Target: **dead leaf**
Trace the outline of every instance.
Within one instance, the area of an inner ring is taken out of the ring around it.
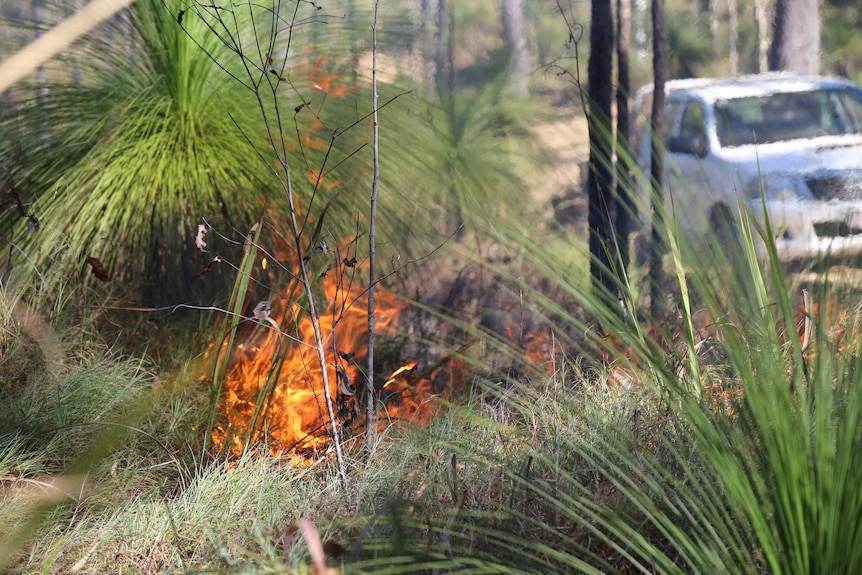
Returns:
[[[195,238],[195,246],[202,252],[206,252],[207,245],[205,240],[205,236],[207,232],[206,226],[203,224],[199,224],[197,234]]]
[[[90,256],[84,261],[91,266],[93,275],[98,279],[104,282],[108,281],[109,277],[109,274],[100,260],[94,257]]]
[[[266,300],[261,300],[255,307],[253,311],[253,318],[260,320],[266,320],[270,318],[271,314],[271,306],[270,302]]]
[[[336,373],[338,377],[340,389],[343,394],[347,396],[354,396],[355,392],[351,386],[351,379],[345,368],[337,364],[336,369]]]

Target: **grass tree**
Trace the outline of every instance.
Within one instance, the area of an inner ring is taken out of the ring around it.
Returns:
[[[180,302],[202,287],[218,286],[221,269],[195,283],[194,278],[213,258],[200,253],[194,242],[198,224],[204,222],[229,236],[233,229],[246,230],[260,215],[276,188],[261,163],[259,154],[239,130],[250,125],[244,117],[239,86],[208,59],[204,49],[217,56],[226,49],[216,37],[200,34],[202,46],[196,45],[161,1],[143,0],[135,4],[126,18],[116,18],[80,46],[81,81],[78,85],[57,78],[43,106],[20,91],[17,112],[3,119],[4,146],[3,159],[29,211],[42,222],[38,234],[12,233],[11,239],[29,258],[6,271],[19,278],[68,274],[91,258],[98,260],[117,285],[140,286],[140,294],[151,303]],[[190,31],[204,31],[203,23],[189,18],[183,25]]]

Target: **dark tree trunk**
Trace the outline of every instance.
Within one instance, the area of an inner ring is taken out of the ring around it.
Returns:
[[[614,43],[613,21],[610,0],[592,0],[590,35],[590,54],[588,66],[588,85],[589,113],[588,120],[590,147],[588,188],[589,208],[588,220],[593,292],[601,299],[610,303],[616,296],[616,288],[612,271],[617,263],[611,259],[616,253],[613,234],[612,216],[614,212],[613,175],[611,163],[613,139],[611,128],[611,103],[613,95],[612,78]]]
[[[437,11],[437,17],[436,38],[437,44],[436,49],[435,78],[437,86],[438,95],[447,94],[452,90],[452,86],[450,82],[451,62],[452,58],[447,41],[448,36],[446,32],[449,18],[447,4],[446,0],[438,0]]]
[[[818,0],[777,0],[775,7],[775,24],[774,35],[769,57],[769,70],[783,70],[809,74],[818,74],[820,67],[820,20]]]
[[[615,225],[619,255],[619,264],[624,271],[629,265],[629,239],[633,206],[631,204],[632,182],[630,176],[632,154],[628,144],[630,135],[629,118],[630,75],[629,68],[631,37],[631,0],[617,0],[617,47],[618,81],[616,95],[617,117],[617,138],[616,205]]]
[[[438,0],[437,23],[436,89],[438,100],[445,112],[449,128],[454,132],[458,122],[456,111],[456,82],[454,56],[455,52],[455,28],[454,5],[447,4],[447,0]],[[465,228],[464,224],[466,215],[463,209],[463,203],[457,200],[453,205],[453,214],[456,226],[455,237],[462,238]],[[451,199],[458,196],[457,185],[454,180],[450,179],[448,194]]]
[[[650,303],[652,315],[657,318],[663,315],[666,296],[663,292],[663,277],[664,273],[662,261],[666,248],[664,238],[663,204],[664,200],[663,179],[664,164],[663,160],[664,144],[662,136],[664,120],[666,68],[666,42],[664,0],[652,0],[653,41],[653,61],[654,89],[651,120],[651,181],[653,186],[652,195],[653,201],[652,214],[651,251],[649,266],[650,288]]]

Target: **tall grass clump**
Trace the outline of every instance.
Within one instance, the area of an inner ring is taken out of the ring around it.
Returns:
[[[522,235],[509,234],[510,245],[517,246],[533,274],[527,283],[512,277],[534,317],[543,318],[556,343],[551,372],[500,373],[476,384],[477,401],[469,411],[454,416],[475,426],[431,441],[436,463],[428,462],[427,490],[450,488],[445,507],[416,513],[415,490],[402,511],[383,510],[374,522],[382,537],[363,547],[370,556],[382,552],[396,535],[409,543],[414,563],[404,561],[388,572],[418,572],[413,567],[427,561],[428,568],[540,573],[757,573],[850,572],[859,559],[862,465],[857,456],[862,445],[858,301],[830,284],[828,271],[816,284],[801,286],[788,276],[771,241],[769,222],[757,223],[741,208],[741,236],[735,258],[723,257],[719,237],[705,240],[713,258],[703,258],[704,245],[682,243],[673,225],[669,224],[667,265],[673,282],[667,297],[678,303],[676,314],[654,319],[641,309],[642,296],[623,283],[627,314],[606,308],[554,254]],[[568,313],[566,299],[588,313]],[[547,297],[548,281],[564,295]],[[757,257],[758,242],[765,247],[765,257]]]
[[[275,188],[266,170],[260,169],[260,156],[240,130],[248,125],[241,105],[230,109],[226,103],[244,98],[238,86],[207,58],[203,50],[222,55],[228,49],[215,37],[203,38],[199,47],[188,34],[207,30],[203,22],[190,18],[183,29],[163,2],[148,0],[136,3],[74,49],[74,78],[57,74],[40,98],[23,86],[14,93],[15,109],[3,118],[3,160],[29,211],[42,222],[38,233],[26,233],[17,221],[11,238],[29,258],[14,262],[14,277],[26,283],[36,270],[44,276],[67,279],[91,257],[103,263],[107,276],[132,295],[139,295],[156,304],[221,292],[216,277],[228,275],[218,265],[206,280],[192,281],[210,261],[194,244],[198,224],[205,222],[230,236],[232,228],[245,229],[260,215]],[[227,257],[232,251],[228,242],[221,248]]]
[[[62,279],[93,280],[91,274],[76,274],[91,257],[103,264],[108,282],[150,303],[206,302],[228,292],[244,234],[264,213],[278,227],[286,226],[288,209],[274,147],[297,167],[293,184],[310,234],[323,213],[341,236],[352,233],[360,195],[346,192],[347,183],[362,173],[361,162],[351,159],[365,142],[337,136],[353,124],[368,127],[356,107],[350,75],[331,55],[305,51],[307,35],[314,27],[302,8],[285,5],[280,13],[247,3],[221,21],[217,10],[192,10],[180,3],[146,0],[135,5],[76,47],[70,76],[58,72],[38,99],[33,85],[22,85],[14,94],[14,107],[0,121],[4,144],[0,149],[9,183],[13,184],[27,209],[41,224],[37,233],[29,233],[15,209],[4,214],[15,256],[9,264],[12,278],[25,284],[37,276],[52,287]],[[267,124],[262,122],[256,97],[265,86],[279,97],[266,100]],[[210,235],[197,234],[202,223]]]
[[[0,420],[0,478],[4,486],[0,517],[6,529],[0,542],[0,567],[6,572],[23,572],[26,564],[41,564],[42,557],[26,557],[42,544],[53,548],[69,536],[60,525],[70,526],[86,505],[91,512],[99,509],[97,493],[119,494],[127,466],[143,461],[155,465],[154,457],[132,447],[127,454],[137,451],[138,458],[119,455],[124,445],[140,446],[132,436],[146,436],[147,446],[160,445],[160,440],[138,428],[154,405],[150,393],[151,373],[134,360],[122,360],[101,351],[70,353],[63,370],[51,373],[41,367],[34,368],[26,380],[11,381],[6,388],[4,413]],[[1,373],[5,376],[7,372],[5,364]]]
[[[150,304],[211,303],[214,295],[226,296],[245,231],[264,214],[281,230],[288,226],[287,188],[276,157],[288,160],[293,169],[291,183],[306,240],[313,246],[329,232],[328,245],[364,231],[371,148],[370,92],[362,62],[367,10],[352,6],[346,15],[300,2],[272,8],[246,3],[232,11],[147,0],[137,3],[74,47],[52,71],[46,87],[23,83],[11,95],[12,104],[0,120],[3,175],[40,226],[11,209],[3,213],[4,237],[16,247],[4,273],[24,285],[48,287],[70,280],[97,283],[86,262],[98,260],[112,285]],[[391,129],[382,140],[381,245],[397,256],[433,248],[451,229],[436,229],[450,216],[437,210],[441,196],[458,206],[459,218],[493,204],[494,211],[521,195],[507,140],[526,133],[516,120],[525,114],[506,106],[499,82],[473,96],[470,90],[445,94],[448,112],[411,94],[405,71],[380,86],[380,106]],[[410,49],[403,7],[394,7],[385,14],[387,25],[382,42],[397,56]],[[205,254],[196,240],[201,223],[208,229]],[[429,217],[414,218],[417,207]]]
[[[813,288],[813,301],[803,305],[801,286],[790,284],[770,237],[769,221],[758,225],[741,209],[743,237],[735,260],[702,258],[702,246],[681,243],[673,226],[668,242],[679,316],[636,322],[637,305],[626,318],[574,290],[569,293],[605,327],[610,338],[585,338],[583,350],[607,370],[597,381],[623,392],[627,415],[615,424],[606,413],[558,401],[543,404],[550,420],[577,419],[578,434],[534,442],[532,476],[516,471],[509,476],[539,508],[518,515],[537,535],[521,542],[560,569],[681,573],[845,572],[859,560],[862,465],[857,456],[862,440],[858,304],[829,288],[828,275]],[[520,386],[512,404],[525,417],[535,413],[543,392],[532,386]],[[532,244],[528,258],[561,285],[577,285],[555,271],[554,258]],[[568,333],[595,333],[590,326],[569,315],[573,330],[558,330],[562,342]],[[565,309],[535,293],[537,305],[559,317]],[[765,244],[766,258],[756,257],[755,241]],[[713,237],[710,249],[719,254],[722,248]],[[561,386],[584,385],[576,381],[560,381]]]

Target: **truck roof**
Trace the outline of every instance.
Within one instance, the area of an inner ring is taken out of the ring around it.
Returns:
[[[665,94],[685,92],[699,97],[705,101],[712,102],[722,99],[758,96],[787,92],[801,92],[826,88],[830,89],[856,87],[851,82],[837,77],[821,76],[808,76],[785,72],[775,72],[763,74],[749,75],[732,78],[698,78],[666,81]],[[647,85],[636,91],[635,100],[638,101],[653,91],[653,85]]]

